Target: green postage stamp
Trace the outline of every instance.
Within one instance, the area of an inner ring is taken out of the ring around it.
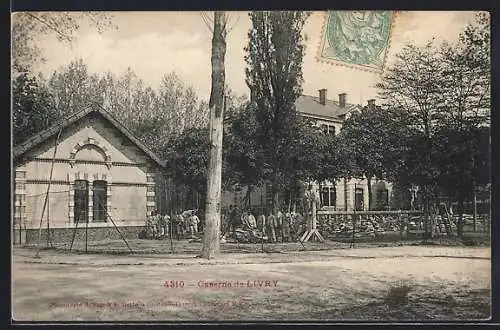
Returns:
[[[321,39],[318,54],[318,60],[334,64],[346,66],[368,71],[381,72],[384,66],[387,53],[390,46],[391,35],[394,19],[394,15],[392,11],[331,11],[327,13],[322,31]]]

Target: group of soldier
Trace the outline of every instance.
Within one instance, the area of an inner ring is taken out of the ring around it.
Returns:
[[[229,210],[223,214],[223,222],[225,229],[224,234],[231,234],[238,228],[251,231],[258,230],[263,236],[267,236],[269,241],[274,242],[289,242],[298,238],[305,229],[304,217],[300,213],[292,212],[283,213],[281,210],[274,214],[263,210],[255,217],[256,211],[246,210],[241,211],[237,206],[230,205]]]
[[[283,213],[281,210],[274,214],[263,210],[256,216],[257,212],[249,210],[240,211],[239,207],[231,205],[228,211],[222,213],[222,236],[230,235],[235,232],[237,228],[247,231],[256,231],[260,232],[262,236],[267,236],[270,242],[288,242],[298,239],[305,229],[304,217],[300,213],[292,212]],[[155,210],[147,218],[144,232],[143,234],[144,238],[159,239],[170,238],[168,237],[179,239],[188,237],[191,238],[196,238],[201,229],[200,219],[197,215],[197,210],[177,210],[171,215],[166,213],[162,214]]]
[[[195,239],[200,229],[200,220],[197,214],[197,210],[185,210],[187,211],[177,210],[171,217],[168,213],[162,214],[157,211],[152,211],[150,215],[147,218],[145,228],[145,234],[146,238],[159,239],[170,237],[179,239],[188,236]]]

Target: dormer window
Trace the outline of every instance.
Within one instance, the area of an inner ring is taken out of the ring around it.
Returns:
[[[321,125],[321,129],[324,134],[330,134],[335,135],[336,131],[335,127],[334,125],[322,124]]]

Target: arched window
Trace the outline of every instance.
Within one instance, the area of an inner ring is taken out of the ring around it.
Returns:
[[[89,198],[89,185],[87,180],[76,180],[74,184],[74,223],[86,223],[88,220]]]
[[[105,222],[107,219],[107,212],[106,208],[107,202],[107,185],[106,181],[100,180],[93,181],[93,222]]]

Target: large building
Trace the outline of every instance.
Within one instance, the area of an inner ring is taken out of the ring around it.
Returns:
[[[337,100],[328,99],[326,89],[321,89],[317,96],[301,95],[296,102],[296,109],[300,115],[314,120],[317,126],[321,128],[328,134],[339,134],[343,123],[353,112],[362,110],[362,105],[347,103],[347,94],[343,93],[339,94]],[[364,179],[354,179],[346,180],[342,179],[335,182],[324,182],[316,184],[321,201],[321,208],[326,209],[343,211],[362,210],[368,210],[369,201],[368,190],[368,181]],[[247,187],[241,187],[234,192],[225,191],[223,195],[223,204],[225,208],[231,205],[246,205],[251,208],[256,209],[269,208],[271,202],[270,187],[256,188],[247,194]],[[389,209],[392,187],[389,183],[372,179],[372,208],[379,210]],[[374,104],[375,100],[369,100],[368,104]]]
[[[41,218],[44,210],[41,232],[44,240],[50,226],[51,241],[70,242],[74,232],[80,240],[86,231],[89,239],[98,239],[108,237],[120,238],[113,221],[125,235],[137,237],[137,232],[143,227],[146,215],[156,208],[157,182],[161,180],[160,171],[165,164],[133,136],[130,132],[107,112],[97,107],[90,107],[72,114],[13,149],[15,175],[14,176],[14,242],[32,243],[38,240]],[[50,191],[46,205],[47,188],[50,183]],[[79,228],[75,233],[74,227]]]

